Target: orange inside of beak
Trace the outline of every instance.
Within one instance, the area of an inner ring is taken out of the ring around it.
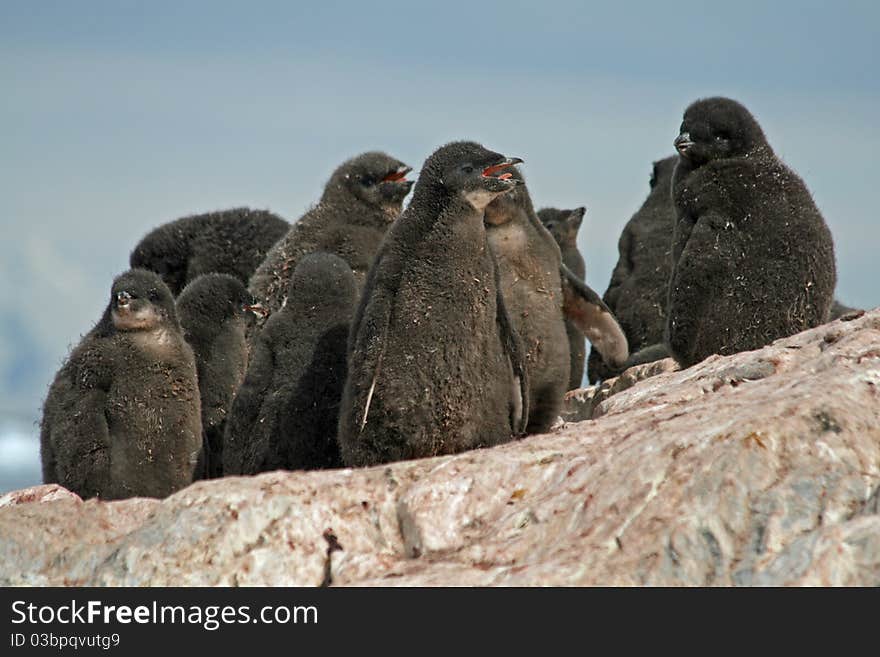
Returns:
[[[399,171],[390,173],[383,178],[381,182],[398,182],[406,180],[407,171]]]
[[[484,169],[482,173],[482,177],[492,177],[495,173],[512,165],[508,163],[503,163],[496,165],[490,166]],[[497,178],[504,180],[508,179],[512,177],[512,173],[506,173],[502,174]]]

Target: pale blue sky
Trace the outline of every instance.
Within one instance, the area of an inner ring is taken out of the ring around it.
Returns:
[[[589,283],[601,293],[615,264],[618,232],[645,197],[651,161],[668,155],[685,105],[701,96],[721,94],[739,99],[754,112],[778,153],[805,179],[836,236],[840,297],[850,305],[879,306],[877,248],[880,236],[874,203],[880,108],[880,5],[873,2],[617,2],[608,7],[579,2],[314,3],[266,2],[0,2],[0,126],[0,263],[0,416],[33,423],[49,382],[69,347],[101,314],[112,278],[127,267],[128,251],[149,228],[182,215],[239,205],[269,208],[294,221],[320,194],[324,181],[339,162],[365,149],[382,148],[417,168],[433,149],[450,139],[469,138],[525,160],[524,168],[536,205],[588,206],[579,242],[587,262]]]

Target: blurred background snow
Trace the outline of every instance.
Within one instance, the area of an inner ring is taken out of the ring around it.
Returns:
[[[325,179],[342,160],[367,149],[382,148],[417,168],[433,149],[451,139],[470,138],[520,158],[537,206],[589,207],[580,237],[589,283],[601,293],[608,283],[620,229],[645,198],[652,161],[670,154],[684,107],[698,97],[720,94],[738,98],[754,112],[777,152],[805,179],[835,235],[839,276],[838,295],[847,305],[878,306],[880,224],[875,211],[880,107],[880,4],[869,2],[780,1],[617,3],[491,1],[428,3],[257,2],[94,0],[90,2],[0,2],[0,126],[0,492],[39,482],[37,424],[48,385],[70,347],[99,318],[113,277],[127,268],[129,250],[153,226],[186,214],[241,205],[271,209],[293,222],[320,195]]]

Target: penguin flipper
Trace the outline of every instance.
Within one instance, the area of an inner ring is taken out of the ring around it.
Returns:
[[[662,342],[647,346],[629,356],[624,369],[638,365],[646,364],[670,357],[671,355],[667,344]]]
[[[674,246],[678,256],[674,263],[670,276],[665,339],[672,355],[681,363],[698,361],[703,359],[695,356],[706,322],[704,318],[712,318],[712,307],[725,293],[725,281],[731,280],[734,273],[730,269],[736,261],[735,254],[739,251],[742,237],[737,230],[724,230],[728,218],[717,212],[710,211],[695,217],[685,217],[678,222]]]
[[[204,430],[221,427],[230,409],[232,398],[227,382],[242,380],[241,371],[248,361],[244,356],[222,348],[215,344],[209,357],[205,360],[202,374],[209,385],[200,386]],[[214,382],[224,382],[223,386]]]
[[[563,263],[560,267],[563,293],[563,311],[566,317],[574,323],[592,343],[608,365],[616,368],[624,365],[629,355],[627,338],[611,311],[594,290],[576,277]]]
[[[347,375],[354,386],[350,386],[355,393],[352,400],[357,406],[351,418],[357,425],[348,427],[348,439],[352,440],[362,432],[367,422],[372,399],[381,370],[394,301],[399,287],[404,265],[404,260],[396,256],[383,245],[377,254],[368,272],[362,293],[350,325],[348,347],[349,363],[356,353],[361,364],[356,371],[350,370]],[[367,391],[365,397],[360,396],[363,391]],[[340,423],[345,422],[340,415]]]

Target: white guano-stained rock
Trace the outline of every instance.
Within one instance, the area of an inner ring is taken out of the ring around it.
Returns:
[[[650,375],[629,371],[627,383],[605,382],[614,392],[591,404],[589,421],[563,423],[555,432],[490,449],[360,470],[278,473],[199,482],[164,500],[84,501],[57,486],[42,486],[0,496],[0,585],[880,585],[880,309],[849,322],[837,321],[752,352],[713,358],[681,372],[666,362]],[[596,390],[577,393],[591,400]]]

